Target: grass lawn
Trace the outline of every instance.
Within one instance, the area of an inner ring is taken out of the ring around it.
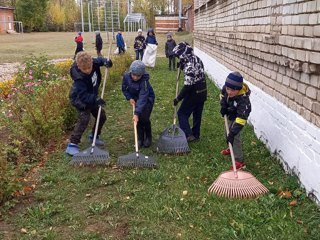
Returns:
[[[45,33],[39,33],[9,34],[0,34],[0,50],[1,54],[0,63],[23,62],[26,58],[32,54],[38,56],[41,54],[45,54],[50,59],[67,58],[71,58],[73,57],[76,45],[74,39],[77,33],[71,32],[49,32]],[[95,33],[90,33],[86,32],[84,35],[84,49],[96,56],[95,45],[94,46],[95,37]],[[124,39],[127,44],[129,53],[133,56],[135,53],[133,47],[134,39],[138,33],[129,33],[125,32],[123,35]],[[165,34],[155,34],[159,43],[158,56],[164,56],[164,49],[166,38]],[[192,42],[192,38],[191,34],[183,33],[176,33],[174,37],[177,43],[181,41],[185,41]],[[104,46],[101,54],[107,54],[108,45],[107,34],[103,31],[101,34],[104,42]],[[112,33],[109,33],[109,39],[112,39]],[[146,33],[143,34],[146,38]]]
[[[252,127],[246,126],[242,133],[247,170],[259,179],[271,191],[266,195],[250,200],[240,200],[219,198],[206,192],[208,188],[221,172],[230,168],[230,158],[220,155],[220,150],[226,146],[223,134],[223,120],[219,114],[218,91],[214,84],[208,81],[209,92],[203,116],[201,141],[190,144],[191,154],[180,156],[168,156],[157,154],[154,150],[156,142],[161,132],[172,123],[173,111],[172,103],[175,93],[175,72],[167,71],[167,59],[158,57],[155,69],[148,69],[156,95],[156,101],[152,115],[153,134],[154,138],[153,148],[140,150],[145,154],[156,157],[160,167],[155,170],[122,170],[115,168],[117,158],[134,151],[134,144],[131,107],[120,91],[121,78],[117,82],[108,84],[105,97],[107,104],[106,108],[108,119],[103,131],[103,137],[106,141],[106,147],[111,155],[111,167],[75,168],[68,165],[71,158],[64,153],[64,145],[50,156],[45,166],[38,173],[38,182],[34,192],[24,197],[7,202],[1,209],[0,239],[80,239],[255,239],[320,239],[320,212],[316,205],[307,198],[304,192],[299,186],[295,177],[285,175],[277,160],[273,159],[263,144],[255,138]],[[84,135],[81,149],[89,147]]]

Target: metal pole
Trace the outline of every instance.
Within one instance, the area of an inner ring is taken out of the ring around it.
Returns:
[[[87,5],[88,7],[88,20],[89,28],[89,32],[91,32],[91,21],[90,17],[91,19],[90,12],[90,5],[89,0]]]
[[[113,2],[114,1],[110,0],[110,4],[111,10],[110,8],[111,13],[111,17],[112,31],[113,39],[115,39],[114,33],[114,29],[113,14]]]
[[[107,23],[107,4],[105,0],[104,2],[104,16],[105,20],[104,18],[105,22],[105,28],[107,40],[109,41],[109,35]]]
[[[82,32],[84,32],[84,25],[83,12],[83,4],[82,0],[80,1],[81,7],[81,16],[82,28]]]
[[[99,32],[100,30],[100,10],[99,12],[100,5],[100,1],[99,0],[95,1],[97,2],[97,14],[98,28]]]
[[[179,26],[178,31],[182,31],[182,25],[181,27],[182,23],[181,25],[182,19],[181,20],[182,16],[182,0],[179,0]]]
[[[92,24],[92,31],[94,31],[94,24],[93,13],[92,0],[90,1],[91,9],[90,7],[91,11],[91,15],[92,21],[91,20]]]

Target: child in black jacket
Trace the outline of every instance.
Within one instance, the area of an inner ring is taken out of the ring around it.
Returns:
[[[246,123],[248,118],[251,111],[251,105],[249,97],[251,92],[247,84],[243,83],[243,78],[239,72],[233,72],[228,75],[224,86],[221,91],[221,98],[220,102],[221,108],[220,112],[222,116],[227,115],[228,124],[229,128],[229,133],[226,137],[228,142],[232,143],[236,164],[236,168],[239,169],[246,167],[244,162],[240,137],[240,132]],[[228,148],[221,151],[221,155],[230,155],[230,149]]]
[[[175,56],[173,50],[176,45],[176,43],[174,39],[173,40],[171,33],[167,34],[167,41],[165,45],[165,52],[166,56],[169,60],[169,70],[175,70],[176,65],[175,62]]]
[[[174,54],[180,59],[179,66],[184,72],[184,85],[179,94],[173,101],[175,107],[179,101],[184,100],[183,101],[178,111],[178,116],[180,128],[184,131],[188,142],[199,140],[200,136],[200,129],[204,104],[207,98],[207,90],[203,64],[199,57],[193,54],[193,50],[189,44],[185,42],[180,42],[173,50]],[[192,129],[190,128],[189,119],[192,113],[193,117],[193,125]]]
[[[95,46],[97,53],[98,57],[102,57],[101,51],[103,46],[103,41],[101,36],[100,31],[96,31],[95,33],[96,37],[95,42]]]
[[[142,34],[142,29],[138,29],[138,36],[135,38],[134,47],[136,55],[136,60],[139,60],[139,57],[141,61],[142,60],[144,52],[145,46],[146,48],[145,42],[145,38]]]
[[[145,72],[145,66],[143,62],[139,60],[135,60],[130,67],[129,72],[125,73],[123,77],[122,87],[122,91],[125,97],[129,102],[133,106],[135,106],[135,110],[133,118],[133,121],[137,122],[138,142],[139,147],[143,146],[147,148],[151,146],[152,140],[152,134],[150,116],[154,105],[155,95],[152,87],[149,81],[149,74]]]
[[[80,143],[82,135],[89,123],[91,113],[96,118],[97,118],[99,107],[105,105],[105,101],[98,96],[98,91],[101,81],[101,75],[100,66],[112,67],[112,60],[105,58],[92,58],[91,55],[86,52],[80,52],[76,55],[76,59],[71,67],[70,74],[74,82],[70,91],[70,96],[71,104],[79,111],[79,117],[70,138],[70,142],[67,146],[66,151],[70,156],[79,153],[79,149],[78,144]],[[98,128],[98,135],[96,143],[98,145],[102,145],[104,144],[99,138],[102,128],[106,120],[106,115],[104,109],[101,109],[101,113]],[[96,124],[95,123],[92,132],[89,136],[89,141],[92,142]]]

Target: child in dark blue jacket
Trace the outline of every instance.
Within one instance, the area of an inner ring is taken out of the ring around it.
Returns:
[[[165,52],[166,56],[169,60],[169,70],[175,70],[176,65],[175,60],[175,55],[173,51],[173,50],[176,46],[177,45],[175,41],[172,37],[172,34],[168,33],[170,34],[167,34],[167,41],[165,45]]]
[[[79,153],[78,143],[80,143],[82,135],[89,123],[91,113],[96,118],[97,118],[99,107],[105,105],[105,101],[98,96],[98,91],[101,81],[101,75],[100,66],[112,67],[112,60],[105,58],[92,58],[91,55],[86,52],[79,52],[76,56],[75,61],[71,67],[70,72],[71,78],[74,80],[70,93],[71,104],[79,111],[79,117],[70,138],[70,142],[67,146],[66,153],[73,156],[75,154]],[[100,134],[103,126],[106,120],[106,116],[105,112],[102,108],[98,128],[98,137]],[[95,123],[92,132],[89,136],[89,141],[92,142],[96,124]],[[96,145],[100,145],[105,144],[97,137]]]
[[[146,39],[146,44],[154,44],[158,45],[158,42],[157,42],[155,34],[153,29],[151,28],[149,28],[148,31]]]
[[[153,107],[155,99],[155,95],[152,87],[149,81],[149,74],[145,72],[145,66],[143,62],[139,60],[135,60],[130,67],[129,72],[125,73],[123,77],[122,87],[122,91],[125,97],[129,102],[133,106],[135,106],[135,110],[133,120],[137,122],[138,142],[139,147],[143,146],[147,148],[151,146],[152,140],[152,134],[150,117]]]
[[[116,36],[116,43],[119,51],[119,55],[120,54],[125,52],[125,44],[122,34],[121,30],[119,30],[117,35]]]

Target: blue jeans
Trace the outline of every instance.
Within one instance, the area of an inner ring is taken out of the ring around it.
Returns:
[[[200,129],[202,116],[202,112],[204,107],[204,102],[196,103],[191,102],[185,99],[182,103],[178,111],[178,116],[180,128],[183,130],[186,136],[187,137],[191,135],[192,135],[196,138],[200,138]],[[190,115],[193,114],[193,125],[192,129],[190,128],[189,119]]]
[[[139,60],[139,55],[141,58],[140,60],[142,60],[144,52],[144,49],[138,49],[140,50],[135,50],[136,54],[136,60]]]

